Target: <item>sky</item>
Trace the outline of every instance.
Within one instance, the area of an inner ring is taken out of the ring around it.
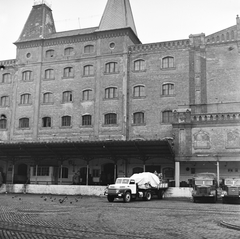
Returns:
[[[208,35],[221,30],[227,28],[236,24],[236,16],[240,14],[240,0],[130,0],[132,10],[139,39],[143,44],[150,43],[183,39],[187,39],[190,34],[204,33]],[[94,27],[99,25],[107,0],[45,0],[51,7],[57,32],[83,28]],[[20,35],[25,23],[36,0],[0,0],[0,60],[4,60],[16,58],[16,47],[13,43],[18,39]]]

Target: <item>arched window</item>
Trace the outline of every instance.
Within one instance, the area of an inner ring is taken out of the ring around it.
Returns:
[[[234,31],[232,29],[231,34],[231,39],[234,40]]]
[[[174,58],[169,56],[162,59],[162,68],[165,68],[163,69],[168,68],[173,68],[174,66]]]
[[[73,67],[66,67],[65,69],[64,67],[63,77],[68,78],[70,78],[74,76],[73,71]]]
[[[117,62],[110,62],[106,64],[105,67],[105,73],[116,73],[117,71]]]
[[[107,125],[113,124],[117,124],[117,115],[114,113],[108,113],[110,114],[105,114],[104,120],[104,124]]]
[[[42,127],[51,127],[51,117],[43,117],[42,120]]]
[[[63,116],[62,119],[61,125],[62,127],[66,127],[71,126],[71,116]]]
[[[6,115],[2,114],[0,117],[0,129],[6,129],[7,127],[7,119]]]
[[[19,120],[19,128],[29,128],[29,118],[22,118],[20,119]]]
[[[94,69],[93,65],[86,65],[85,67],[84,65],[83,74],[85,76],[90,76],[94,75]]]
[[[20,104],[24,105],[27,104],[31,104],[31,94],[27,93],[26,94],[22,94],[20,98]]]
[[[162,86],[162,95],[173,95],[174,93],[174,84],[168,83],[164,84]]]
[[[162,114],[162,123],[171,123],[173,120],[173,115],[171,110],[165,110],[167,111],[163,111]]]
[[[54,70],[52,69],[49,69],[45,70],[45,79],[54,79]]]
[[[73,100],[73,98],[72,91],[65,91],[64,93],[63,91],[62,102],[65,103],[72,102]]]
[[[229,32],[227,32],[226,36],[226,40],[229,40]]]
[[[141,59],[139,60],[134,61],[134,71],[144,71],[145,69],[145,61]]]
[[[110,88],[106,88],[105,91],[105,99],[112,99],[117,98],[117,88],[115,87],[108,87]]]
[[[140,125],[144,124],[145,123],[144,120],[144,113],[142,112],[137,112],[133,114],[133,124]]]
[[[82,118],[82,126],[91,126],[92,124],[92,116],[90,115],[83,115]]]
[[[10,104],[9,96],[2,96],[1,99],[0,103],[1,107],[8,107]]]
[[[68,47],[64,49],[64,55],[66,56],[70,56],[74,54],[74,48],[72,47]]]
[[[217,37],[217,42],[221,41],[220,40],[220,37],[218,35]]]
[[[94,45],[86,45],[84,48],[84,53],[93,53],[94,51]]]
[[[6,73],[2,75],[2,79],[1,83],[10,83],[11,81],[11,77],[10,73]]]
[[[50,58],[54,57],[54,50],[50,49],[51,50],[47,50],[46,53],[46,58]]]
[[[93,95],[92,90],[88,89],[86,90],[84,90],[82,94],[82,100],[84,101],[88,101],[93,99]]]
[[[23,72],[22,73],[22,80],[25,81],[32,81],[33,78],[32,71],[25,71]]]
[[[145,86],[141,85],[137,85],[139,86],[135,86],[133,89],[133,97],[137,98],[140,97],[145,97],[146,96],[145,93]]]
[[[44,93],[43,96],[43,103],[53,103],[53,94],[50,92],[46,92],[48,93]]]
[[[59,168],[59,178],[68,178],[68,168],[66,167],[62,167],[62,176],[61,173],[61,168]]]
[[[225,35],[223,33],[221,36],[221,41],[225,41]]]

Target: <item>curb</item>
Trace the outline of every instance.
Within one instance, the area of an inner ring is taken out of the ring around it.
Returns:
[[[228,228],[240,231],[240,226],[228,223],[224,221],[220,221],[220,225]]]

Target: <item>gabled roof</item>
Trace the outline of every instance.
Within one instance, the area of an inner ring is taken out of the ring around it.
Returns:
[[[99,27],[99,31],[111,30],[116,29],[130,27],[137,37],[137,33],[131,8],[129,0],[108,0],[107,4],[102,17]]]

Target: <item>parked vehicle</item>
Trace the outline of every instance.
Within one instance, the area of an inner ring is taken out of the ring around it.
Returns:
[[[192,192],[193,202],[199,202],[208,200],[214,202],[218,201],[217,200],[217,189],[218,187],[217,182],[217,178],[215,173],[211,173],[205,172],[207,173],[200,173],[196,174],[193,178],[193,190]]]
[[[223,179],[222,184],[222,193],[221,195],[223,204],[224,203],[239,203],[240,201],[240,177],[236,178],[229,178]]]
[[[168,183],[164,182],[159,179],[159,177],[152,173],[147,172],[143,172],[145,173],[134,174],[130,177],[117,178],[115,184],[109,185],[106,192],[108,201],[113,202],[115,198],[122,198],[124,202],[128,203],[129,202],[138,198],[141,198],[148,201],[151,200],[152,196],[156,195],[160,200],[164,197],[164,193],[167,189],[168,187]]]

